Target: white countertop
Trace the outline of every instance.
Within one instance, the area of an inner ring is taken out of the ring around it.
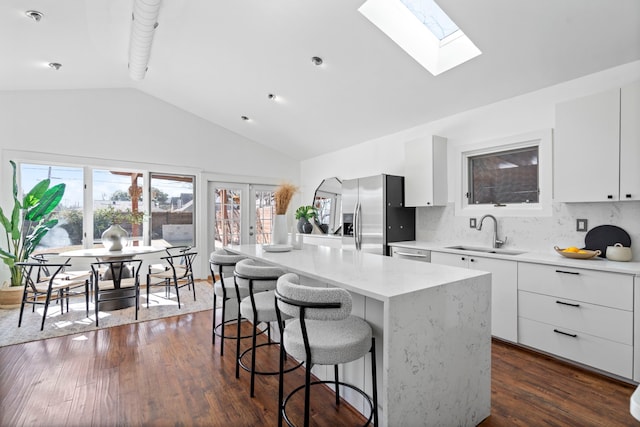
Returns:
[[[381,301],[386,301],[394,297],[405,295],[431,287],[435,287],[488,274],[472,270],[394,258],[351,250],[346,250],[324,246],[305,245],[302,250],[292,250],[288,252],[265,252],[260,245],[230,245],[228,249],[245,255],[251,258],[257,258],[284,267],[286,270],[344,288]]]
[[[473,255],[480,257],[495,258],[514,261],[544,264],[587,269],[618,273],[640,275],[640,262],[620,262],[607,260],[606,258],[595,257],[590,259],[572,259],[564,257],[555,252],[552,247],[549,252],[539,252],[513,248],[514,250],[523,251],[522,254],[515,255],[495,254],[482,252],[466,251],[448,248],[450,246],[459,246],[461,242],[450,243],[419,241],[408,241],[402,242],[391,243],[390,246],[414,249],[418,249],[449,253]],[[512,249],[507,246],[505,249]],[[477,246],[472,244],[468,246]]]

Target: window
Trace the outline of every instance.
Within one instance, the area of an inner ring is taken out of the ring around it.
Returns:
[[[481,54],[482,53],[433,0],[368,0],[357,10],[362,14],[422,66],[435,76],[459,65]]]
[[[191,176],[175,175],[152,173],[150,182],[151,200],[151,239],[153,244],[158,243],[162,246],[195,246],[194,234],[195,230],[194,223],[194,184],[195,178]]]
[[[498,140],[491,140],[469,146],[460,146],[458,154],[460,168],[456,185],[460,194],[455,200],[456,215],[474,216],[489,213],[500,216],[552,216],[552,131],[548,129],[509,137]]]
[[[85,247],[102,246],[101,235],[112,223],[117,222],[130,234],[131,245],[143,245],[170,246],[195,245],[194,196],[195,176],[147,172],[143,170],[119,169],[107,167],[94,168],[89,166],[79,167],[63,165],[38,164],[34,161],[19,162],[19,185],[21,191],[28,191],[40,180],[50,178],[52,185],[66,183],[65,196],[55,212],[59,222],[43,239],[35,252],[58,252]]]
[[[470,204],[494,204],[521,203],[538,203],[538,148],[536,144],[536,146],[468,157],[469,183],[468,187],[470,190],[468,194]]]
[[[125,171],[93,169],[93,245],[97,247],[102,246],[101,236],[105,230],[113,224],[120,224],[129,234],[132,244],[142,244],[142,224],[144,216],[144,207],[142,194],[143,178],[143,173],[139,171]]]
[[[58,218],[58,224],[44,236],[34,253],[46,251],[54,252],[81,247],[83,239],[83,184],[83,168],[23,163],[20,166],[20,185],[23,195],[32,188],[40,181],[47,178],[51,180],[51,186],[63,183],[65,184],[65,193],[63,199],[56,209],[55,217]]]

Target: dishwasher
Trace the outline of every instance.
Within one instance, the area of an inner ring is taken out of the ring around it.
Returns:
[[[391,252],[391,256],[396,258],[409,259],[417,261],[427,262],[431,262],[431,252],[428,250],[414,248],[398,247],[393,246]]]

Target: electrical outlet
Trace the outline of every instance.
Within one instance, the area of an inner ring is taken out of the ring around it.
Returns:
[[[587,227],[588,221],[587,219],[577,219],[576,222],[576,231],[581,232],[586,232],[588,229],[588,225]]]
[[[469,223],[469,227],[472,228],[476,228],[476,218],[470,218]]]

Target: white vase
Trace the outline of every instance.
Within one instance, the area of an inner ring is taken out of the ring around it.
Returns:
[[[275,215],[273,222],[272,235],[272,239],[271,243],[277,245],[284,245],[288,244],[288,238],[287,219],[286,215]]]
[[[102,237],[102,242],[105,248],[110,251],[121,251],[123,247],[127,245],[128,237],[128,232],[124,229],[118,224],[113,224],[103,232]]]

